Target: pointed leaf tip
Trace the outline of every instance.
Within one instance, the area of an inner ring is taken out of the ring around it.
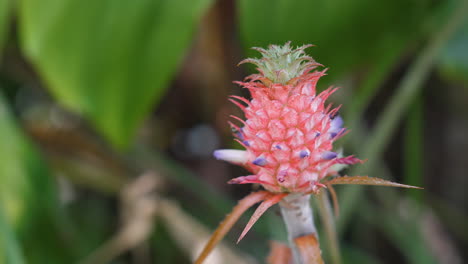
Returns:
[[[280,201],[286,196],[289,194],[287,193],[281,193],[279,194],[270,194],[260,205],[256,210],[250,219],[237,241],[238,244],[257,221],[265,212],[267,209],[276,204]]]
[[[215,231],[194,263],[197,264],[201,264],[206,258],[214,248],[222,239],[237,221],[243,213],[253,205],[268,198],[272,194],[266,191],[258,191],[250,194],[241,200],[239,202],[233,209],[231,213],[227,215],[225,219],[223,220]]]
[[[342,184],[365,185],[384,186],[392,187],[409,188],[418,189],[422,189],[424,188],[414,186],[397,183],[385,180],[380,178],[364,176],[341,176],[343,177],[338,177],[326,182],[325,184],[327,185]]]

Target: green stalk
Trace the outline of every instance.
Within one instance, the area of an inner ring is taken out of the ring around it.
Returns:
[[[325,231],[329,250],[331,259],[331,263],[336,264],[342,264],[340,249],[338,240],[338,236],[336,230],[335,221],[335,217],[332,211],[331,204],[326,192],[322,191],[318,196],[318,202],[321,221]]]
[[[423,98],[421,94],[415,100],[409,111],[408,117],[406,121],[405,136],[404,148],[405,154],[404,152],[405,184],[416,186],[423,186],[423,170],[422,166],[423,152],[423,102]],[[411,197],[417,201],[421,202],[424,193],[419,190],[407,190]]]

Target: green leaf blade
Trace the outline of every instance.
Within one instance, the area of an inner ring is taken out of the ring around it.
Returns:
[[[148,0],[128,1],[92,1],[66,0],[62,1],[48,0],[39,2],[30,0],[24,0],[20,6],[20,20],[24,52],[35,65],[51,92],[60,103],[85,117],[116,147],[123,148],[128,145],[138,126],[155,103],[159,102],[179,64],[188,45],[197,22],[212,1],[208,0],[182,1]],[[45,7],[52,12],[48,17],[35,11]]]

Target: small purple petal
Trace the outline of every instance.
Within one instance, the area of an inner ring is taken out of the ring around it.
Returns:
[[[330,126],[330,132],[336,132],[342,128],[344,123],[343,119],[338,115],[336,115],[332,120]]]
[[[250,147],[250,145],[249,141],[245,140],[241,142],[243,143],[243,144],[248,147],[249,145]]]
[[[330,138],[332,139],[337,136],[337,133],[333,132],[330,133]]]
[[[322,154],[322,158],[329,160],[336,158],[338,154],[335,152],[327,151]]]
[[[315,138],[316,137],[318,137],[322,134],[320,132],[316,132]]]
[[[260,166],[265,166],[267,163],[266,159],[262,157],[260,157],[256,158],[252,163],[255,165]]]
[[[238,131],[234,134],[238,137],[236,138],[239,138],[240,140],[244,140],[244,134],[242,132]]]
[[[275,148],[279,150],[281,150],[282,149],[280,145],[275,145]]]
[[[304,158],[309,156],[310,154],[311,153],[307,150],[301,150],[299,154],[300,158]]]

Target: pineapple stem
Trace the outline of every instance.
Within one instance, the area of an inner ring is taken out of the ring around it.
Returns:
[[[295,194],[291,194],[283,199],[280,203],[281,212],[285,223],[288,235],[288,239],[293,253],[294,263],[297,264],[305,264],[301,257],[299,250],[293,240],[302,236],[313,234],[317,237],[317,234],[313,218],[312,209],[310,205],[310,195]]]

